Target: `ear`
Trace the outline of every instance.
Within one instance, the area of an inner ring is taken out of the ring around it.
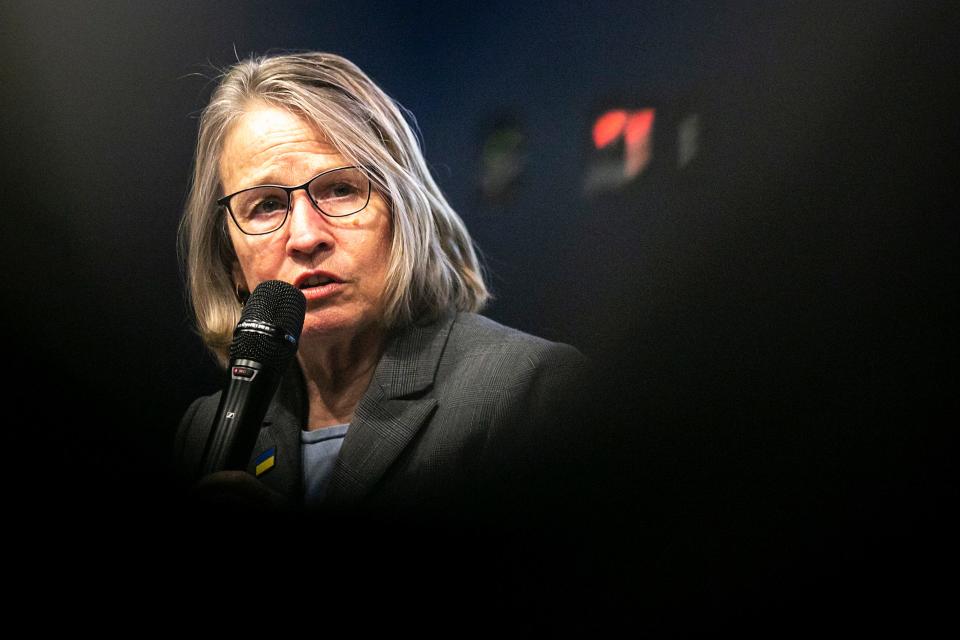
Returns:
[[[244,304],[249,296],[250,292],[245,276],[237,260],[235,258],[232,268],[232,277],[235,284],[235,289],[237,298],[240,303]]]

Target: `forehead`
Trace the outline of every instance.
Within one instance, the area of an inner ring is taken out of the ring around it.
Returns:
[[[302,117],[289,111],[268,105],[256,104],[245,111],[227,132],[219,162],[220,178],[226,193],[263,183],[298,184],[327,169],[349,164],[330,142],[325,133]]]

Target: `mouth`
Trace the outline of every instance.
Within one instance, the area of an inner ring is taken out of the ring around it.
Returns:
[[[296,278],[293,284],[301,290],[307,298],[308,302],[325,298],[335,294],[340,289],[339,285],[344,281],[335,275],[328,272],[318,271],[314,271],[301,274]]]
[[[312,276],[298,286],[303,289],[326,285],[336,281],[332,278],[320,276]]]

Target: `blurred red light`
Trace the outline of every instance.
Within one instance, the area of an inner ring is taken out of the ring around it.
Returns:
[[[645,109],[631,114],[627,120],[625,126],[625,138],[628,145],[634,145],[642,142],[649,137],[653,125],[655,109]]]
[[[593,129],[593,138],[596,149],[600,149],[608,145],[618,138],[621,134],[627,121],[627,115],[626,111],[620,110],[614,110],[606,113],[599,117],[595,122]]]

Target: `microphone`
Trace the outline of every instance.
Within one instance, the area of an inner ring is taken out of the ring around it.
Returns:
[[[258,285],[245,303],[240,320],[235,329],[231,345],[227,384],[220,401],[203,455],[202,476],[223,470],[245,470],[266,411],[292,358],[296,353],[306,311],[306,301],[302,291],[290,284],[277,280],[269,280]]]

